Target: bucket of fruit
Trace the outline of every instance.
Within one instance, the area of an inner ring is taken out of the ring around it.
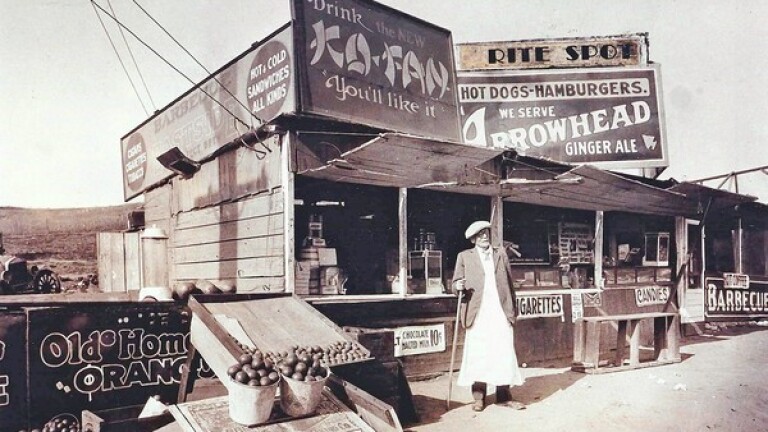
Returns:
[[[250,426],[266,422],[270,417],[279,385],[280,377],[271,360],[264,358],[260,352],[241,355],[237,364],[230,367],[228,371],[231,381],[228,387],[229,393],[229,413],[232,420],[243,425]]]
[[[305,416],[314,413],[322,399],[322,392],[330,373],[329,368],[321,363],[320,359],[312,358],[311,353],[299,351],[286,357],[277,368],[281,376],[280,383],[280,405],[284,413],[293,417]]]

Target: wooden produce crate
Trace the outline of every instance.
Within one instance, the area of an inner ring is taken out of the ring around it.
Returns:
[[[232,328],[226,329],[221,320],[224,315],[227,321],[237,320],[238,328],[263,352],[277,352],[290,351],[293,346],[319,346],[324,347],[340,342],[356,343],[355,339],[345,333],[342,329],[300,298],[287,293],[271,294],[199,295],[191,297],[188,304],[193,313],[191,324],[191,342],[224,384],[228,386],[229,378],[226,373],[229,367],[236,363],[238,358],[244,351],[233,337]],[[359,349],[365,358],[360,360],[331,364],[331,368],[337,365],[371,361],[370,352],[358,343]]]
[[[145,432],[154,431],[173,422],[175,418],[168,412],[154,416],[142,418],[137,418],[145,405],[135,405],[117,408],[92,412],[88,410],[83,410],[81,416],[82,432]]]

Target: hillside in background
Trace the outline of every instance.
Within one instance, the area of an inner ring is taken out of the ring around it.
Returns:
[[[27,259],[32,264],[51,268],[65,280],[95,274],[97,270],[97,236],[99,232],[108,232],[125,231],[129,228],[128,216],[130,212],[140,210],[142,203],[116,206],[63,209],[33,209],[10,207],[0,207],[0,232],[5,250],[5,255],[12,255]]]

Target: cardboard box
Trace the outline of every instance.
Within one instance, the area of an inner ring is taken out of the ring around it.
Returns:
[[[317,253],[318,251],[319,266],[323,267],[330,266],[337,266],[337,254],[335,248],[318,248]]]

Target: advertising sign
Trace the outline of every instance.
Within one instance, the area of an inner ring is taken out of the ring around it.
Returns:
[[[564,322],[564,307],[562,295],[548,294],[532,294],[517,292],[517,298],[518,318],[524,318],[551,317],[560,317]]]
[[[459,141],[458,116],[452,42],[450,32],[371,1],[359,0],[294,0],[292,4],[294,18],[297,25],[297,62],[301,71],[301,111],[398,132],[404,132],[426,137]]]
[[[571,70],[567,71],[483,72],[459,73],[459,98],[462,114],[462,136],[464,144],[514,150],[520,154],[573,164],[590,164],[606,168],[641,168],[667,165],[666,141],[664,136],[659,67],[649,67]]]
[[[2,311],[0,315],[0,430],[19,430],[27,427],[27,388],[26,377],[23,372],[26,367],[26,318],[23,312]]]
[[[172,304],[164,305],[155,303],[124,306],[82,305],[77,307],[29,309],[28,314],[29,356],[28,365],[30,421],[33,426],[38,427],[55,418],[79,417],[82,409],[93,411],[145,403],[149,397],[156,395],[166,402],[175,400],[189,344],[189,317],[180,313],[179,307]],[[195,366],[198,376],[213,375],[202,370],[203,366]]]
[[[666,286],[651,286],[649,287],[635,288],[635,302],[638,307],[643,307],[657,305],[665,305],[669,299],[670,293],[670,288]]]
[[[400,327],[394,329],[394,356],[399,357],[411,355],[445,351],[445,328],[444,324],[435,324],[437,325]]]
[[[295,111],[295,71],[293,53],[293,35],[290,27],[286,26],[260,44],[247,52],[121,139],[123,172],[124,199],[128,200],[138,195],[154,184],[173,174],[156,160],[158,156],[175,147],[179,148],[184,155],[193,160],[198,161],[213,154],[217,150],[247,132],[251,127],[256,128],[263,122],[268,122],[282,113]]]
[[[707,288],[705,303],[706,317],[735,317],[764,316],[768,315],[768,281],[757,281],[753,277],[745,288],[737,285],[730,285],[727,279],[711,277],[704,280]]]
[[[518,41],[469,43],[457,44],[456,49],[459,70],[562,68],[625,66],[647,65],[648,43],[647,34],[629,34],[613,36],[580,38],[538,39]]]

